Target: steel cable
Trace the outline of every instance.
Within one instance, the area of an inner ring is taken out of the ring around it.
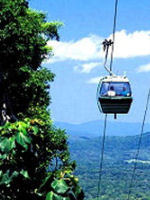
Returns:
[[[98,183],[97,196],[97,200],[98,200],[99,197],[101,192],[102,173],[103,165],[104,152],[105,144],[106,133],[107,121],[107,114],[105,114],[105,119],[104,124],[103,135],[102,142],[101,153],[99,169],[99,176]],[[109,40],[110,41],[105,40],[103,43],[103,46],[105,41],[106,43],[106,52],[104,64],[104,67],[106,67],[107,60],[108,56],[108,50],[109,46],[113,45],[112,46],[111,58],[110,67],[110,71],[112,71],[113,56],[114,52],[115,33],[116,29],[117,14],[118,0],[116,0],[115,3],[115,10],[114,17],[113,34],[113,41]],[[97,104],[100,111],[99,99],[98,98],[99,95],[100,81],[97,88]]]
[[[110,71],[112,71],[113,60],[114,54],[114,48],[115,38],[116,26],[117,18],[118,4],[118,0],[116,0],[115,3],[115,10],[114,17],[113,30],[113,41],[111,55],[110,67]]]
[[[137,168],[137,162],[140,150],[142,139],[144,128],[146,117],[148,109],[149,102],[150,98],[150,90],[149,88],[148,97],[147,95],[147,100],[145,110],[142,124],[141,129],[140,135],[139,138],[137,150],[134,161],[134,165],[132,174],[129,186],[128,195],[127,200],[130,200],[131,191],[132,189],[135,177],[135,172]]]
[[[101,189],[102,174],[103,163],[104,151],[105,143],[106,133],[107,119],[107,114],[105,114],[105,119],[104,123],[103,136],[102,140],[101,155],[100,159],[99,174],[98,184],[97,195],[97,200],[98,200],[100,195]]]

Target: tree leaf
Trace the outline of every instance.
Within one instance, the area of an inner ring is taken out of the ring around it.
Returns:
[[[53,181],[51,185],[55,192],[60,194],[64,194],[69,188],[69,187],[64,180],[60,179],[62,180],[57,180]]]
[[[11,182],[13,178],[18,176],[19,173],[16,171],[13,172],[11,176],[10,175],[10,171],[8,170],[7,169],[6,173],[2,173],[2,171],[0,171],[0,185],[6,184],[7,185]]]
[[[20,174],[22,174],[25,178],[29,178],[29,175],[27,170],[21,170]]]
[[[27,134],[26,128],[29,126],[25,123],[23,122],[18,122],[19,124],[18,130],[21,132],[23,132],[26,136]]]
[[[53,195],[55,194],[51,191],[52,192],[47,193],[46,198],[46,200],[53,200]]]
[[[34,126],[33,125],[32,129],[35,135],[38,133],[38,127]]]
[[[8,152],[15,147],[15,137],[10,137],[12,138],[5,138],[0,141],[0,149],[4,152]]]
[[[18,132],[16,135],[16,140],[18,143],[19,144],[26,149],[27,149],[27,144],[30,144],[31,143],[31,139],[28,135],[27,137],[23,132]]]

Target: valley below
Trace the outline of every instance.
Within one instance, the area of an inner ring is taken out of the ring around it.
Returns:
[[[135,156],[137,152],[137,147],[139,136],[135,135],[133,136],[110,136],[106,137],[103,165],[101,185],[100,194],[100,200],[127,200],[128,192],[134,165],[135,161]],[[75,174],[78,176],[80,183],[85,193],[85,200],[96,200],[98,188],[99,171],[102,137],[90,138],[83,136],[79,136],[69,135],[69,143],[71,154],[71,159],[76,160],[77,166]],[[131,189],[130,200],[150,200],[150,133],[148,132],[143,134],[141,146],[138,158],[137,163],[133,184]]]

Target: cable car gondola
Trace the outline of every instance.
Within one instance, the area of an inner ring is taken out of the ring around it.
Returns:
[[[104,67],[109,74],[109,75],[100,79],[97,90],[97,102],[99,110],[103,113],[108,114],[114,114],[115,119],[117,114],[123,114],[128,113],[133,99],[132,100],[132,95],[129,81],[127,77],[125,76],[119,76],[114,74],[112,69],[113,65],[114,50],[115,36],[116,28],[117,12],[118,0],[116,0],[115,3],[115,8],[114,19],[112,39],[105,39],[102,44],[103,44],[103,49],[105,52],[105,54]],[[111,53],[110,63],[111,64],[107,65],[107,60],[109,53],[109,49],[111,46]]]
[[[123,114],[128,113],[132,102],[132,96],[130,84],[128,78],[125,76],[121,76],[112,75],[108,76],[101,78],[98,86],[97,95],[97,99],[99,108],[101,112],[108,114],[117,114]]]

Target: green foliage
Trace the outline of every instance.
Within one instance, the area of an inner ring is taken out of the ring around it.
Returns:
[[[6,94],[13,109],[14,114],[17,115],[21,112],[25,114],[30,107],[39,103],[40,105],[45,104],[47,107],[50,99],[49,94],[47,89],[49,88],[48,83],[49,81],[53,81],[54,75],[48,70],[44,69],[40,67],[42,62],[46,57],[52,53],[52,48],[47,48],[47,41],[50,39],[59,39],[58,32],[58,28],[63,24],[59,22],[46,22],[46,17],[43,13],[31,10],[28,8],[28,4],[25,0],[5,1],[1,0],[0,3],[1,12],[0,15],[0,53],[1,61],[0,59],[2,85],[1,83],[1,92]]]
[[[54,200],[54,196],[60,196],[60,199],[65,199],[64,196],[66,196],[66,199],[80,199],[79,196],[83,196],[82,192],[78,184],[78,180],[71,174],[73,169],[73,164],[69,163],[69,155],[67,145],[67,138],[63,131],[53,128],[51,124],[38,119],[32,120],[27,118],[22,121],[18,121],[14,123],[7,123],[3,126],[0,127],[1,134],[0,143],[0,159],[1,157],[0,166],[0,181],[1,199],[8,199],[13,197],[13,199],[23,198],[30,199],[41,199],[50,198],[50,195],[52,195]],[[59,163],[53,163],[59,158]],[[45,172],[47,168],[49,172]]]
[[[136,154],[139,136],[115,137],[106,137],[103,165],[102,177],[101,186],[101,190],[99,200],[127,200],[128,191],[131,178],[133,170],[134,159]],[[102,138],[76,138],[74,139],[70,139],[70,149],[72,158],[76,160],[78,165],[75,173],[81,181],[81,185],[85,193],[85,199],[90,200],[97,200],[97,194],[99,174],[99,162],[100,154],[101,150]],[[149,148],[150,140],[150,133],[143,134],[141,146],[136,168],[135,177],[133,182],[133,186],[131,190],[131,194],[130,199],[137,200],[150,200],[150,190],[149,192],[150,184],[150,147]]]
[[[58,171],[55,177],[55,178],[51,184],[51,191],[47,193],[46,198],[47,199],[53,200],[55,199],[70,200],[68,199],[74,200],[79,199],[83,199],[84,196],[82,191],[78,184],[78,179],[73,176],[72,173],[72,169],[66,168],[62,171]],[[46,185],[49,180],[47,179],[45,183],[41,186],[43,187]]]
[[[19,200],[23,199],[32,200],[34,199],[39,200],[52,200],[56,199],[63,200],[83,200],[83,192],[79,186],[78,181],[72,174],[74,167],[74,163],[70,162],[70,157],[68,149],[67,138],[65,132],[54,127],[50,118],[49,112],[47,108],[50,102],[49,89],[50,87],[49,82],[54,80],[54,75],[51,71],[41,67],[42,61],[48,56],[52,56],[52,48],[47,46],[47,41],[51,39],[55,39],[59,40],[58,29],[63,24],[59,22],[46,22],[46,17],[43,13],[32,10],[28,8],[28,2],[24,0],[0,0],[0,61],[0,81],[1,79],[0,90],[1,94],[0,111],[2,111],[2,104],[6,103],[8,117],[11,112],[17,119],[14,123],[8,122],[0,127],[0,200]]]

